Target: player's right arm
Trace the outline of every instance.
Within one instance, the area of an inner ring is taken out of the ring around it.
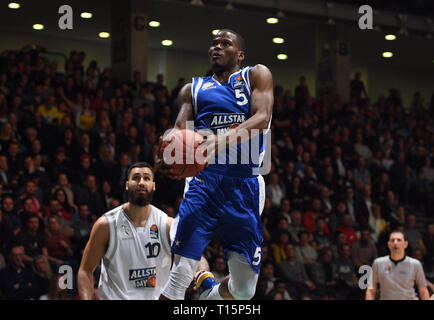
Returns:
[[[94,299],[94,281],[93,272],[100,262],[107,249],[109,241],[109,225],[106,217],[102,215],[95,223],[91,231],[89,240],[85,247],[80,267],[78,273],[78,289],[81,300],[89,300]]]
[[[193,115],[192,96],[191,92],[192,88],[192,84],[188,83],[181,89],[176,100],[180,110],[177,116],[175,123],[174,128],[179,130],[186,129],[187,125],[186,124],[187,121],[194,121]],[[172,178],[170,171],[165,167],[163,159],[158,154],[155,160],[154,172],[160,171],[163,175]],[[164,139],[163,136],[160,136],[159,141],[159,145],[158,150],[160,150]]]
[[[188,82],[180,91],[177,100],[178,105],[180,109],[175,124],[174,128],[179,130],[186,129],[186,121],[193,121],[193,115],[192,96],[191,92],[192,88],[192,84]]]

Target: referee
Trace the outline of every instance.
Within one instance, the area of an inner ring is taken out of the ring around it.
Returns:
[[[366,300],[375,300],[377,291],[377,285],[380,284],[380,300],[418,300],[414,286],[417,284],[419,296],[422,300],[427,300],[430,298],[422,265],[419,261],[410,257],[406,256],[405,251],[408,245],[407,237],[403,231],[392,231],[389,237],[388,244],[390,255],[378,258],[374,260],[372,268],[372,280],[366,292]]]

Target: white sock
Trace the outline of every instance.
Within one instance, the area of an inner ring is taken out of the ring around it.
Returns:
[[[224,300],[219,293],[219,290],[220,284],[216,285],[213,288],[206,291],[201,294],[201,296],[200,300]]]

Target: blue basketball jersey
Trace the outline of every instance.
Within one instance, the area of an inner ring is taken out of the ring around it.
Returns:
[[[227,81],[221,83],[212,76],[193,78],[192,85],[192,102],[194,115],[195,129],[208,129],[217,135],[225,133],[233,126],[239,125],[247,120],[251,115],[251,110],[250,99],[251,91],[248,73],[252,67],[248,66],[241,69],[231,75]],[[240,177],[254,176],[259,174],[259,167],[262,161],[265,146],[262,133],[249,141],[229,149],[224,153],[216,156],[215,164],[210,164],[204,171]]]

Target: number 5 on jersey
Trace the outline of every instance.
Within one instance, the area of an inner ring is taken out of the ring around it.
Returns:
[[[235,89],[235,95],[237,99],[237,104],[241,106],[247,104],[248,102],[246,95],[242,91],[241,89]],[[241,101],[239,100],[241,97]]]

